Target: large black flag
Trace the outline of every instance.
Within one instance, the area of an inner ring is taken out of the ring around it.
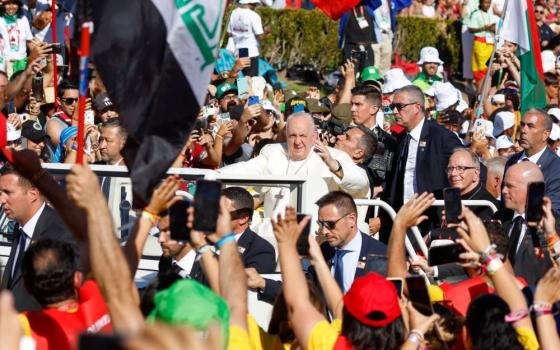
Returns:
[[[133,185],[135,207],[144,206],[152,190],[178,155],[185,143],[204,99],[215,61],[226,0],[95,0],[90,2],[94,26],[92,42],[92,59],[117,109],[128,132],[128,139],[122,154],[129,169]]]

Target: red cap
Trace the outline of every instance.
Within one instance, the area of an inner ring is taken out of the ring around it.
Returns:
[[[401,315],[401,312],[396,289],[394,285],[384,277],[376,273],[370,273],[365,276],[359,278],[354,281],[350,289],[344,296],[344,306],[351,315],[362,323],[375,327],[382,327],[388,325]]]

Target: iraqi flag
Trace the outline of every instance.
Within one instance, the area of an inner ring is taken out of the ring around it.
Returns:
[[[204,100],[215,62],[226,0],[96,0],[90,2],[94,26],[92,41],[92,59],[117,109],[128,132],[128,138],[122,154],[129,169],[133,185],[135,207],[142,207],[150,196],[152,190],[178,155],[185,143]]]
[[[518,44],[518,55],[521,65],[520,75],[521,74],[521,110],[522,116],[529,108],[543,108],[546,104],[546,95],[544,83],[544,75],[542,67],[540,43],[537,25],[535,20],[532,0],[509,0],[507,3],[503,26],[503,39]]]

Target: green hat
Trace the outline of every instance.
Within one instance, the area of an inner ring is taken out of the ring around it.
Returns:
[[[370,81],[383,81],[382,75],[381,74],[379,70],[374,66],[369,66],[365,68],[364,68],[362,72],[361,71],[360,80],[361,82]]]
[[[160,321],[166,323],[174,325],[184,325],[189,326],[201,331],[206,330],[211,322],[216,322],[220,325],[225,345],[229,338],[229,322],[230,316],[228,307],[226,303],[221,297],[205,286],[193,280],[187,279],[177,280],[171,287],[157,293],[154,298],[154,309],[147,318],[148,322]]]
[[[319,114],[320,113],[329,113],[331,112],[330,108],[319,100],[317,99],[307,98],[306,100],[309,113],[315,114],[315,113]]]
[[[347,103],[342,103],[335,106],[332,111],[333,118],[341,121],[348,124],[352,122],[352,119],[351,104]]]
[[[222,84],[217,87],[216,97],[219,99],[223,98],[222,97],[228,93],[230,93],[235,92],[236,94],[238,93],[238,89],[236,85],[232,84],[226,82]]]

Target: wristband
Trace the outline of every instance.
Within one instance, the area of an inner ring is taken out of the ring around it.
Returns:
[[[499,257],[496,256],[492,258],[486,263],[486,270],[489,276],[493,276],[499,269],[503,267],[503,263]]]
[[[412,334],[416,335],[419,339],[423,341],[424,339],[424,333],[417,329],[412,329],[409,331],[409,335],[413,335]]]
[[[161,218],[157,215],[152,213],[145,209],[141,212],[141,218],[150,222],[153,224],[154,224]]]
[[[219,240],[217,241],[215,245],[217,249],[219,249],[227,243],[231,241],[235,241],[235,236],[233,232],[231,232],[226,235]]]
[[[521,310],[507,314],[504,318],[505,322],[510,323],[514,323],[519,321],[523,319],[529,315],[529,311],[525,309],[526,310]]]
[[[216,134],[216,138],[222,139],[223,141],[223,137],[219,134]]]
[[[490,244],[488,247],[483,250],[480,254],[482,258],[487,257],[493,256],[496,252],[496,250],[497,246],[494,244]]]
[[[209,251],[211,248],[212,247],[208,244],[205,244],[203,245],[197,249],[196,250],[197,255],[202,255]]]
[[[545,315],[551,315],[553,314],[552,307],[553,307],[552,303],[540,302],[536,301],[531,305],[530,310],[534,316],[535,317],[537,317]]]

